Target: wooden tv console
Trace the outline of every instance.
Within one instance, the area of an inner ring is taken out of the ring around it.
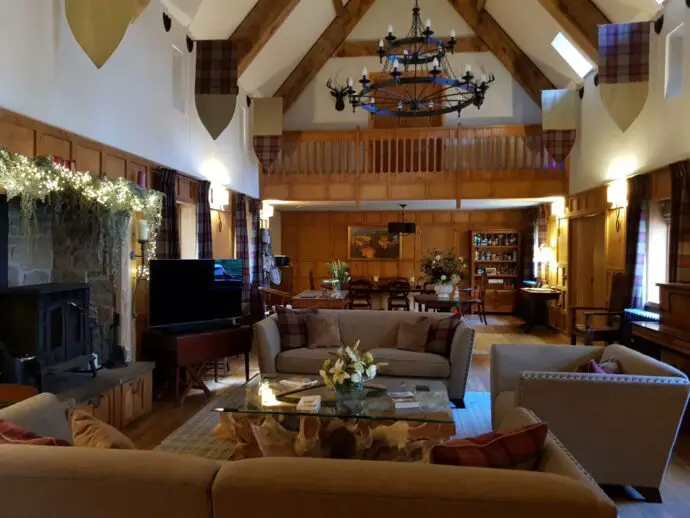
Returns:
[[[161,395],[170,383],[174,384],[175,397],[182,403],[191,389],[197,386],[209,397],[212,393],[202,379],[202,373],[206,363],[213,362],[243,353],[245,362],[245,378],[249,379],[249,355],[252,345],[252,326],[239,326],[213,330],[195,331],[183,331],[147,330],[143,336],[143,353],[147,360],[155,361],[157,366],[156,384]],[[184,377],[184,391],[180,397],[179,390]]]

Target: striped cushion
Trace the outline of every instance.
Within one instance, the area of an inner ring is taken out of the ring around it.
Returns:
[[[529,470],[533,469],[543,448],[548,431],[547,425],[542,422],[503,432],[492,432],[477,437],[457,440],[434,446],[431,451],[431,463],[435,464],[474,467]]]
[[[305,315],[317,313],[317,309],[313,308],[296,310],[287,308],[281,306],[277,306],[276,311],[281,342],[281,350],[288,350],[307,347],[308,343],[308,330],[306,322]]]

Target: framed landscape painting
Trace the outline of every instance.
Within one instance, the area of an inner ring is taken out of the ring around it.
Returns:
[[[348,243],[349,259],[392,260],[400,260],[402,255],[401,244],[401,240],[399,235],[387,233],[387,227],[374,227],[350,226],[348,229]]]

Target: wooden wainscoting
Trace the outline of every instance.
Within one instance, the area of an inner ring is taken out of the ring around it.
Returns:
[[[422,211],[405,213],[406,221],[417,222],[417,234],[403,237],[401,260],[385,261],[348,259],[348,226],[385,226],[387,222],[397,220],[398,216],[395,212],[299,212],[282,211],[282,252],[290,257],[294,270],[294,291],[298,292],[309,288],[309,271],[313,271],[318,285],[320,280],[329,277],[326,262],[339,258],[349,262],[353,276],[407,277],[420,277],[419,264],[422,253],[432,248],[447,249],[452,248],[461,256],[469,260],[471,230],[489,230],[504,228],[526,229],[529,225],[529,212],[525,210],[488,210],[484,211]],[[469,278],[465,282],[469,287]]]
[[[480,128],[401,128],[334,131],[286,132],[283,136],[283,144],[280,155],[272,167],[260,174],[262,198],[300,201],[313,200],[446,199],[538,197],[567,194],[568,174],[564,164],[555,164],[544,151],[541,126],[495,126]]]

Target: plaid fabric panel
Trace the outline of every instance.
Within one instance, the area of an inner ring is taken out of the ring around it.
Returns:
[[[642,22],[638,23],[599,25],[599,81],[603,84],[610,84],[640,82],[649,81],[649,70],[650,38],[651,26],[650,22]]]
[[[527,280],[536,278],[535,277],[534,248],[537,221],[538,217],[538,209],[534,208],[530,210],[530,216],[528,222],[529,227],[525,229],[527,231],[523,234],[522,247],[522,251],[523,279]]]
[[[237,53],[229,40],[202,40],[196,42],[196,71],[195,94],[218,94],[239,95],[238,80],[238,66]]]
[[[209,196],[211,184],[207,181],[200,181],[198,189],[197,214],[197,227],[198,255],[199,259],[213,259],[211,215]]]
[[[639,211],[639,220],[636,232],[636,243],[631,243],[630,250],[634,250],[634,265],[631,264],[633,273],[633,284],[631,294],[631,306],[634,308],[643,309],[645,304],[646,294],[646,287],[645,282],[647,265],[646,261],[648,238],[648,203],[645,201],[641,203]],[[628,266],[627,262],[629,258],[626,256],[626,270]],[[625,250],[629,253],[631,251]]]
[[[264,169],[269,169],[278,156],[280,152],[282,144],[282,135],[271,135],[269,136],[253,136],[253,144],[254,150],[259,161]]]
[[[309,314],[314,314],[319,311],[314,308],[293,310],[280,306],[276,306],[276,310],[279,332],[281,340],[281,350],[287,350],[301,348],[308,346],[308,331],[305,316]]]
[[[673,176],[671,220],[671,239],[670,248],[671,252],[670,277],[669,282],[690,282],[690,161],[674,163],[670,166]]]
[[[160,184],[164,197],[162,211],[162,219],[156,247],[158,259],[179,259],[181,255],[178,224],[176,199],[177,189],[177,172],[174,170],[160,167],[153,170],[160,175]]]
[[[548,429],[546,423],[538,423],[505,432],[491,432],[477,437],[450,441],[443,444],[433,446],[430,457],[431,463],[436,464],[471,467],[476,467],[529,470],[533,468],[542,450],[548,433]]]
[[[236,258],[242,260],[242,278],[243,282],[242,291],[242,301],[248,303],[249,301],[250,289],[249,246],[248,227],[246,205],[246,196],[241,193],[234,193],[234,200],[235,224],[235,240]]]
[[[546,216],[546,212],[545,205],[541,205],[538,209],[538,215],[536,223],[537,233],[537,247],[548,246],[548,222]]]
[[[250,209],[253,225],[253,247],[254,261],[252,267],[252,282],[260,287],[267,287],[264,272],[264,255],[262,238],[263,232],[261,228],[260,213],[262,205],[261,201],[253,198],[250,202]]]
[[[431,322],[426,347],[426,352],[443,356],[447,358],[450,356],[450,350],[454,334],[462,318],[455,316],[454,316]]]
[[[549,130],[543,132],[543,142],[546,150],[554,161],[558,163],[563,163],[571,151],[574,145],[576,137],[576,130]]]

